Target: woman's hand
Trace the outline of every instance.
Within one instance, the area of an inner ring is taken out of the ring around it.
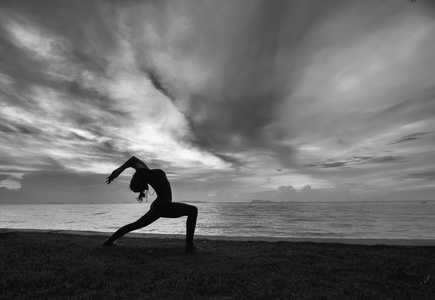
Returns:
[[[111,174],[111,175],[106,178],[106,183],[109,184],[122,173],[122,171],[118,169],[114,170]]]

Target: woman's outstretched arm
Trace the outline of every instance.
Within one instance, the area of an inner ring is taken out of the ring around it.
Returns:
[[[126,169],[130,167],[134,168],[136,171],[144,168],[149,170],[149,167],[142,161],[134,156],[131,157],[131,158],[126,161],[123,165],[116,169],[111,173],[111,175],[106,178],[106,183],[108,184],[116,178]]]
[[[122,170],[122,171],[130,167],[134,168],[137,171],[139,169],[145,168],[149,170],[149,167],[141,160],[134,156],[133,156],[128,160],[120,167]]]

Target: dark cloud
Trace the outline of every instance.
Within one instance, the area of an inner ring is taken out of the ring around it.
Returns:
[[[374,156],[356,156],[347,163],[357,164],[372,163],[382,163],[397,162],[401,162],[405,161],[403,157],[397,156],[378,156],[380,157]]]
[[[335,162],[333,163],[326,163],[321,165],[320,167],[327,168],[334,168],[341,167],[347,164],[344,162]]]
[[[410,179],[423,179],[429,181],[435,181],[435,170],[427,170],[429,171],[425,171],[414,173],[412,173],[406,176],[405,178]]]
[[[276,123],[276,118],[282,105],[292,91],[292,87],[301,79],[300,69],[310,57],[310,53],[303,42],[304,38],[316,24],[317,17],[335,5],[318,4],[314,5],[300,1],[291,3],[287,1],[278,1],[271,5],[265,1],[255,1],[246,6],[244,2],[237,2],[220,7],[201,5],[195,10],[203,10],[201,14],[192,15],[192,19],[195,29],[182,45],[180,56],[189,57],[194,52],[198,59],[206,62],[205,66],[212,68],[215,75],[200,89],[192,91],[186,100],[188,105],[180,104],[190,121],[197,145],[213,153],[230,153],[246,147],[255,151],[267,149],[282,157],[283,163],[287,163],[295,151],[291,146],[280,143],[284,136],[283,131]],[[163,79],[152,76],[154,86],[169,96],[167,87],[162,85]],[[214,23],[215,19],[204,19],[213,10],[215,14],[218,8],[219,24]],[[276,63],[278,58],[282,63]]]
[[[165,95],[170,99],[174,101],[175,100],[173,95],[172,95],[168,89],[170,87],[165,87],[163,81],[162,83],[162,79],[153,71],[147,71],[146,74],[147,76],[150,80],[154,87]]]
[[[327,168],[338,168],[351,165],[372,164],[388,163],[395,162],[402,162],[406,161],[401,157],[397,156],[383,156],[379,157],[371,156],[356,156],[346,161],[342,161],[323,163],[318,163],[304,164],[308,167]]]
[[[276,141],[270,139],[265,135],[263,130],[273,122],[273,112],[276,108],[274,99],[278,96],[272,93],[268,95],[247,95],[235,97],[225,97],[216,101],[206,100],[207,96],[198,96],[196,104],[191,106],[189,115],[193,120],[192,125],[199,145],[205,148],[218,151],[235,149],[242,150],[238,147],[254,147],[275,148],[276,151],[287,151],[291,153],[293,149],[289,149],[280,148]],[[201,116],[198,119],[195,115]]]
[[[368,162],[373,163],[382,163],[399,162],[403,162],[405,161],[404,158],[397,156],[385,156],[383,157],[375,157],[373,158]]]
[[[42,133],[40,129],[33,126],[26,125],[20,124],[14,124],[11,123],[7,124],[0,124],[0,131],[1,131],[8,134],[16,134],[33,135],[37,135]]]
[[[234,168],[242,167],[247,165],[247,162],[243,159],[231,154],[232,153],[226,154],[222,154],[224,153],[219,152],[219,150],[209,150],[212,154],[226,162],[231,164]]]
[[[426,137],[431,133],[429,132],[419,132],[417,133],[406,135],[397,140],[390,143],[389,144],[389,145],[396,144],[404,142],[412,141],[421,139]]]
[[[331,163],[315,164],[307,164],[306,166],[312,167],[329,168],[338,168],[346,165],[348,163],[344,162],[335,162]]]
[[[14,129],[11,125],[7,124],[0,124],[0,131],[6,133],[11,133],[16,132],[15,127]]]
[[[339,162],[323,163],[319,163],[305,164],[305,166],[309,167],[326,168],[339,168],[347,165],[348,163],[349,162],[345,162],[337,161]]]

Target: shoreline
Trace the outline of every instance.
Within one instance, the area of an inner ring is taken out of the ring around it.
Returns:
[[[195,235],[195,239],[199,240],[238,241],[242,241],[246,242],[250,241],[275,243],[278,242],[289,242],[298,243],[302,242],[317,243],[348,244],[349,245],[374,245],[397,246],[435,246],[435,239],[371,239],[345,238],[303,238],[281,237],[248,236],[218,236]],[[68,234],[86,236],[98,236],[105,237],[110,236],[113,232],[84,231],[62,230],[31,229],[0,228],[0,235],[11,234],[18,232],[26,232],[30,233],[34,232],[39,233]],[[126,235],[124,237],[139,238],[150,238],[173,239],[185,239],[185,234],[166,234],[144,233],[137,233],[133,232]]]

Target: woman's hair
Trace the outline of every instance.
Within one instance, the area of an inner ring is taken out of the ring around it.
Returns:
[[[133,192],[138,193],[139,193],[139,195],[137,199],[139,202],[142,202],[144,197],[146,197],[146,195],[145,191],[149,192],[148,191],[148,186],[147,177],[145,172],[148,170],[144,169],[141,169],[137,171],[133,174],[133,175],[130,182],[130,188]]]
[[[143,202],[143,198],[146,197],[146,198],[148,197],[147,194],[146,195],[144,191],[143,191],[141,192],[140,192],[138,197],[136,198],[138,202]]]

